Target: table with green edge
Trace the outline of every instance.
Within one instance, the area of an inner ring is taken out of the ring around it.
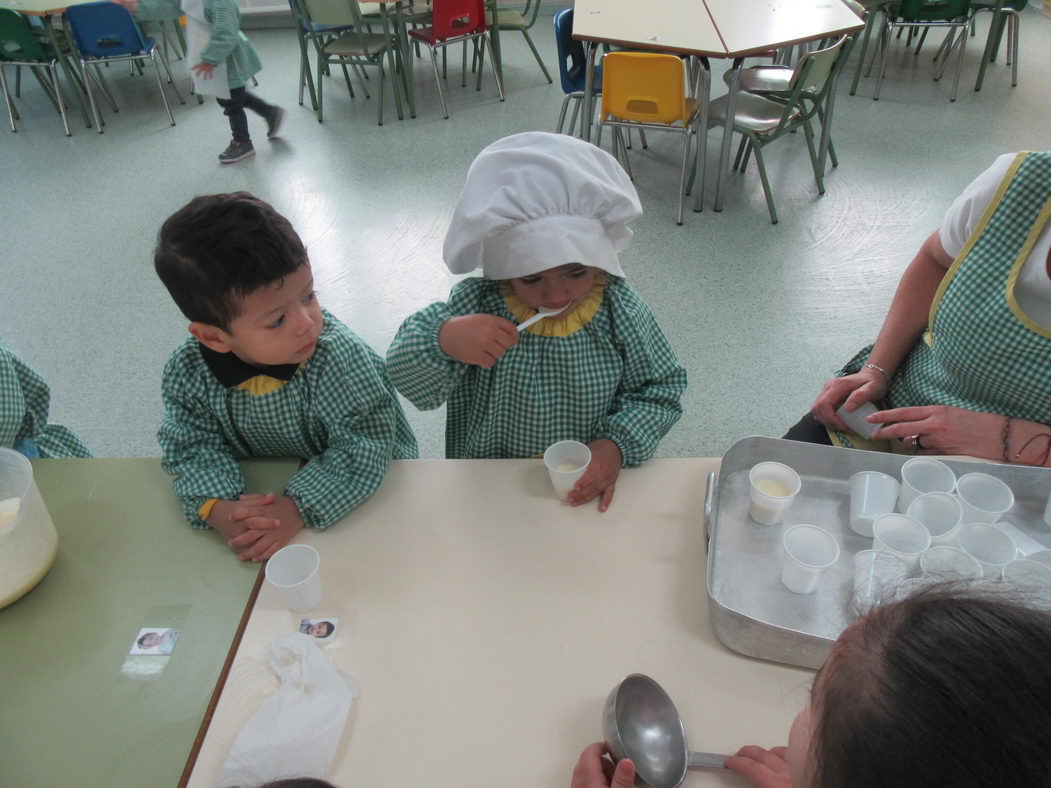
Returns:
[[[215,532],[192,529],[186,522],[158,459],[50,460],[33,461],[35,478],[58,532],[58,554],[47,576],[26,595],[0,611],[0,747],[0,785],[24,788],[63,786],[173,786],[178,784],[212,700],[261,579],[260,564],[239,563]],[[297,460],[250,460],[242,464],[249,491],[279,490],[298,465]],[[176,627],[182,632],[170,657],[128,655],[141,627]]]

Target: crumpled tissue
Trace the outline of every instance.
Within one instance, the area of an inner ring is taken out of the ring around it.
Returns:
[[[256,786],[272,780],[300,777],[326,778],[353,700],[359,693],[349,678],[339,673],[309,636],[299,633],[278,636],[271,645],[270,665],[282,683],[275,693],[265,701],[240,731],[225,760],[220,777],[219,786]]]

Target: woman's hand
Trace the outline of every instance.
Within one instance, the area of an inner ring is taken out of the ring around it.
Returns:
[[[887,425],[874,432],[873,439],[899,439],[911,446],[913,436],[919,436],[918,453],[937,455],[968,455],[985,459],[1002,459],[1003,453],[1002,429],[1004,424],[1004,416],[997,414],[973,411],[956,407],[940,406],[906,407],[880,411],[869,418],[870,423]]]
[[[472,314],[448,319],[440,326],[438,337],[439,345],[445,354],[463,363],[490,368],[503,356],[510,347],[518,343],[519,339],[517,328],[514,323],[501,317],[485,314]]]
[[[747,779],[757,788],[792,788],[790,775],[786,757],[786,747],[775,747],[768,750],[757,746],[752,745],[741,748],[734,756],[728,756],[725,760],[726,767]]]
[[[625,758],[615,765],[607,758],[603,757],[605,746],[601,741],[590,745],[583,751],[573,772],[571,784],[571,788],[634,788],[635,769],[633,763]]]
[[[850,430],[838,417],[835,412],[841,405],[846,405],[847,410],[852,412],[865,403],[879,400],[886,394],[888,381],[882,373],[874,369],[864,368],[856,373],[826,381],[819,395],[810,410],[823,425],[844,431]]]

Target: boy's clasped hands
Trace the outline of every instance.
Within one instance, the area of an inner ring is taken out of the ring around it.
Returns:
[[[441,325],[438,335],[439,346],[446,355],[460,362],[488,369],[493,367],[508,350],[519,343],[519,334],[516,324],[499,316],[479,313],[450,318]],[[573,507],[587,503],[599,497],[598,511],[606,511],[612,500],[622,461],[620,449],[611,439],[598,439],[587,444],[592,456],[588,469],[566,498]]]
[[[218,531],[240,560],[258,562],[266,560],[287,544],[296,533],[305,526],[295,503],[289,496],[276,496],[273,492],[264,494],[242,494],[238,500],[217,500],[206,520],[211,527]]]

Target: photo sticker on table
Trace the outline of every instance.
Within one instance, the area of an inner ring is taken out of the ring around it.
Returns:
[[[328,643],[335,639],[338,626],[338,618],[305,618],[300,621],[300,632],[311,636],[321,643]]]
[[[165,627],[146,627],[141,629],[131,647],[129,654],[134,655],[161,655],[166,656],[171,654],[182,630]]]

